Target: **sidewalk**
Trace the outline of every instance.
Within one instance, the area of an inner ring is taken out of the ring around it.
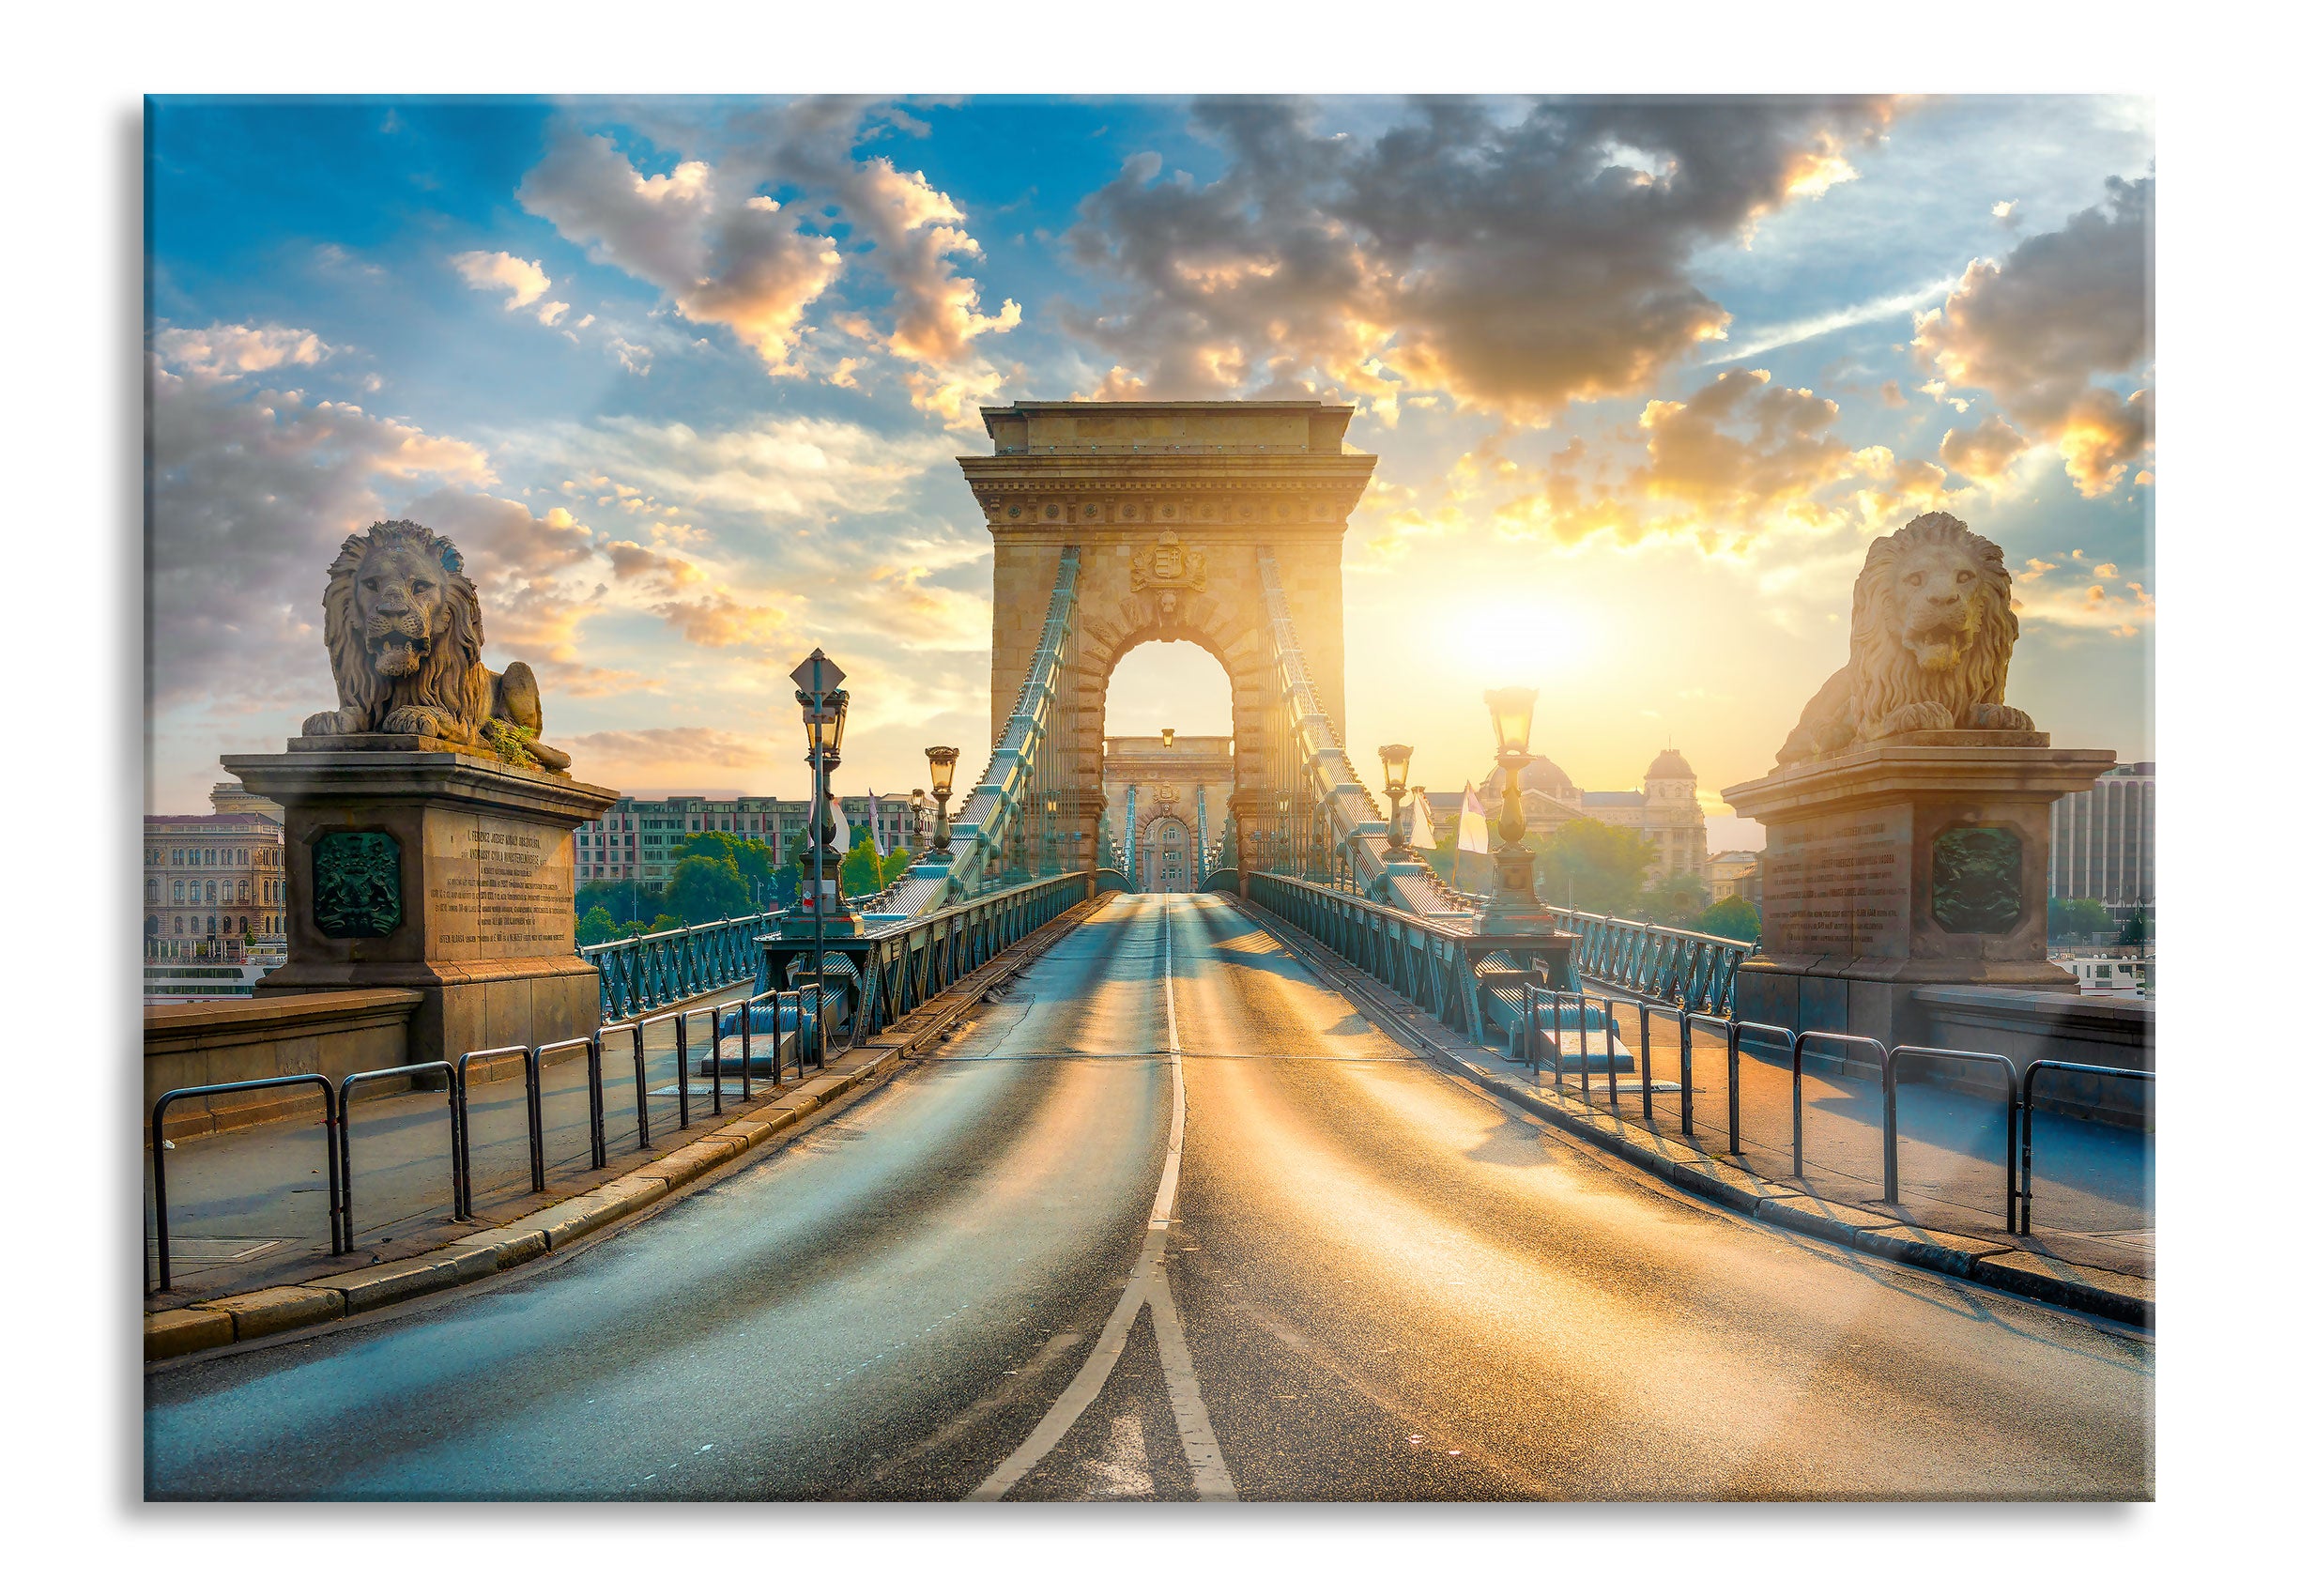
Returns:
[[[582,1049],[569,1049],[547,1060],[542,1073],[546,1195],[530,1191],[524,1078],[518,1074],[470,1087],[471,1175],[477,1224],[452,1220],[447,1092],[440,1089],[355,1099],[351,1113],[352,1251],[344,1259],[329,1258],[326,1143],[315,1096],[308,1118],[284,1119],[176,1143],[167,1156],[172,1287],[155,1304],[257,1289],[325,1269],[407,1257],[594,1187],[715,1128],[744,1110],[740,1073],[731,1067],[721,1087],[728,1113],[713,1117],[708,1026],[690,1024],[690,1128],[679,1130],[675,1014],[747,994],[746,982],[645,1018],[651,1149],[638,1146],[638,1107],[628,1036],[609,1036],[603,1063],[607,1168],[590,1169],[589,1072]],[[755,1037],[751,1108],[786,1095],[798,1083],[792,1037],[785,1037],[785,1087],[767,1080],[769,1042]],[[149,1177],[144,1205],[147,1279],[157,1281]],[[880,1050],[866,1046],[833,1063],[843,1069],[867,1063]]]
[[[2040,1111],[2034,1117],[2032,1236],[2013,1238],[2005,1231],[2006,1110],[2003,1103],[1922,1082],[1904,1082],[1896,1087],[1901,1203],[1889,1208],[1882,1200],[1882,1090],[1879,1082],[1807,1067],[1803,1077],[1804,1179],[1792,1178],[1790,1071],[1743,1051],[1740,1064],[1740,1158],[1728,1156],[1727,1058],[1723,1036],[1695,1028],[1693,1053],[1694,1133],[1688,1139],[1680,1128],[1679,1037],[1676,1026],[1655,1014],[1651,1040],[1655,1118],[1646,1125],[1635,1068],[1617,1078],[1621,1118],[1786,1187],[1932,1230],[1974,1237],[2146,1281],[2154,1275],[2154,1137],[2142,1131]],[[1631,1057],[1639,1050],[1634,1005],[1617,999],[1615,1010]],[[1584,1101],[1569,1028],[1564,1096]],[[1604,1075],[1592,1073],[1587,1102],[1601,1110],[1611,1109]],[[1556,1072],[1544,1067],[1540,1079],[1554,1087]],[[1501,1067],[1527,1074],[1527,1066],[1511,1062]]]
[[[1692,1066],[1693,1133],[1681,1129],[1680,1048],[1674,1017],[1652,1016],[1653,1117],[1645,1118],[1635,1004],[1615,999],[1628,1066],[1609,1094],[1605,1073],[1593,1069],[1584,1095],[1569,1004],[1564,1087],[1547,1062],[1538,1069],[1444,1027],[1379,980],[1272,913],[1250,906],[1250,914],[1435,1061],[1673,1183],[1763,1220],[1898,1261],[2133,1323],[2152,1323],[2154,1296],[2154,1138],[2144,1132],[2039,1112],[2033,1131],[2033,1235],[2018,1237],[2005,1230],[2005,1107],[1922,1082],[1898,1086],[1900,1204],[1882,1202],[1881,1084],[1809,1069],[1804,1078],[1805,1178],[1791,1179],[1789,1070],[1743,1054],[1740,1083],[1741,1155],[1729,1156],[1725,1038],[1694,1029]],[[1589,1053],[1605,1056],[1593,1013]]]

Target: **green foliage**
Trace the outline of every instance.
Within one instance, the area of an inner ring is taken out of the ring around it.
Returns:
[[[576,926],[575,942],[580,946],[590,946],[619,940],[619,927],[613,916],[606,907],[595,903],[584,912]]]
[[[2051,898],[2047,907],[2047,939],[2086,938],[2110,931],[2115,926],[2102,903],[2094,899]]]
[[[886,879],[884,865],[867,830],[859,828],[852,832],[851,846],[841,862],[840,885],[842,893],[848,896],[865,896],[881,891]]]
[[[2119,935],[2119,945],[2141,945],[2153,940],[2153,927],[2150,923],[2147,911],[2143,910],[2135,913],[2124,926]]]
[[[1706,885],[1698,876],[1680,871],[1640,892],[1631,917],[1680,928],[1693,928],[1710,904]]]
[[[1586,819],[1563,823],[1539,852],[1543,898],[1552,904],[1595,913],[1625,915],[1636,906],[1644,873],[1658,855],[1658,845],[1627,829]]]
[[[538,733],[501,719],[491,718],[482,727],[482,734],[492,752],[505,763],[518,768],[540,769],[542,765],[530,750]]]
[[[772,850],[767,844],[721,832],[704,832],[685,837],[674,851],[674,860],[711,859],[722,861],[732,867],[750,886],[762,893],[777,874]]]
[[[1707,909],[1694,921],[1691,928],[1703,933],[1755,944],[1759,938],[1761,919],[1759,909],[1747,899],[1736,894],[1720,900]]]
[[[753,886],[728,857],[689,852],[682,846],[666,895],[666,909],[680,923],[697,925],[743,916],[753,913]]]

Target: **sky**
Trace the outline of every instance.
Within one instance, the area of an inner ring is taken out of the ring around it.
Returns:
[[[2023,623],[2006,696],[2062,744],[2154,757],[2154,109],[2145,99],[1868,97],[1672,100],[1602,99],[157,99],[147,103],[147,810],[202,812],[222,752],[275,750],[333,696],[319,631],[324,570],[343,538],[377,519],[411,517],[455,539],[483,597],[489,665],[536,668],[549,742],[574,754],[578,777],[636,793],[802,793],[806,778],[789,669],[817,645],[845,667],[853,697],[841,790],[909,791],[933,742],[959,745],[965,780],[989,754],[989,537],[953,458],[988,450],[976,407],[1024,399],[1314,397],[1357,406],[1347,441],[1381,459],[1344,544],[1348,739],[1361,772],[1382,742],[1412,741],[1416,782],[1451,790],[1492,766],[1484,688],[1538,687],[1536,743],[1586,789],[1632,789],[1661,746],[1679,747],[1698,771],[1715,848],[1760,839],[1715,793],[1765,773],[1806,699],[1847,657],[1848,600],[1867,543],[1924,512],[1946,508],[2003,546]],[[1151,645],[1127,657],[1111,685],[1109,732],[1230,730],[1220,668],[1189,644]]]

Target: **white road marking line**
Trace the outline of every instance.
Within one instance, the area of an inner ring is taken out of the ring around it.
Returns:
[[[1000,1500],[1050,1453],[1098,1397],[1125,1348],[1133,1324],[1147,1300],[1173,1409],[1199,1498],[1235,1501],[1238,1494],[1214,1435],[1162,1267],[1179,1174],[1186,1105],[1173,991],[1171,918],[1166,898],[1159,899],[1163,980],[1168,1036],[1167,1056],[1174,1081],[1167,1157],[1147,1226],[1144,1245],[1119,1301],[1084,1365],[1020,1447],[965,1499],[975,1501]]]

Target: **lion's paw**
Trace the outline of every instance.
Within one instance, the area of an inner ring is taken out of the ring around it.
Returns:
[[[350,718],[341,712],[321,712],[306,717],[302,727],[302,735],[309,737],[331,736],[347,734],[346,721]]]
[[[437,738],[447,735],[445,720],[441,715],[426,708],[409,705],[394,710],[384,721],[382,730],[390,734],[410,735]]]
[[[1885,728],[1887,735],[1913,731],[1949,730],[1955,729],[1956,717],[1948,707],[1936,701],[1924,701],[1902,706],[1886,717]]]
[[[1968,729],[2031,731],[2035,729],[2033,719],[2025,712],[2001,704],[1976,703],[1967,712],[1966,724]]]

